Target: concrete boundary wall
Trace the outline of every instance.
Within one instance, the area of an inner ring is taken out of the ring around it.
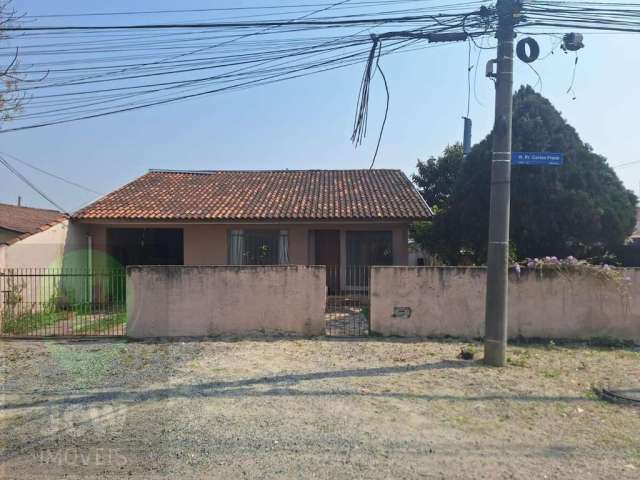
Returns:
[[[509,323],[509,337],[574,339],[586,339],[604,337],[626,340],[640,341],[640,269],[626,269],[623,274],[627,279],[627,288],[622,288],[615,282],[600,279],[588,274],[559,275],[555,273],[524,272],[520,275],[510,272]],[[470,267],[373,267],[371,275],[371,331],[387,336],[437,336],[480,337],[484,335],[484,317],[486,269]]]
[[[128,314],[127,335],[138,338],[182,336],[237,335],[256,333],[288,333],[304,335],[320,335],[324,333],[324,314],[326,295],[324,267],[285,266],[245,267],[223,266],[133,266],[127,268],[127,310]]]

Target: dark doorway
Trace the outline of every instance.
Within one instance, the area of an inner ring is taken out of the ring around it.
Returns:
[[[392,233],[389,231],[348,231],[346,234],[346,253],[347,263],[346,282],[347,286],[363,286],[368,288],[369,282],[369,266],[393,265],[392,238]]]
[[[340,234],[339,230],[315,230],[315,265],[326,265],[327,284],[330,295],[339,290],[340,280]]]
[[[183,265],[183,230],[170,228],[165,229],[155,228],[113,228],[107,230],[107,241],[108,253],[117,264],[122,267],[129,265]]]

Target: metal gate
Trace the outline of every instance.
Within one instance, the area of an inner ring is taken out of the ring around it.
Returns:
[[[325,332],[327,336],[344,337],[361,337],[369,335],[370,310],[369,290],[370,276],[370,267],[357,265],[342,267],[338,265],[328,265],[327,270],[327,302],[325,312],[326,323]]]
[[[95,271],[67,268],[62,269],[46,268],[16,268],[14,269],[0,269],[0,336],[121,336],[126,334],[126,297],[125,293],[126,275],[124,270]]]

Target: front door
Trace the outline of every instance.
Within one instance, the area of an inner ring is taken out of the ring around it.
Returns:
[[[326,266],[327,284],[330,294],[334,294],[339,291],[340,279],[340,234],[339,230],[315,230],[315,264]]]

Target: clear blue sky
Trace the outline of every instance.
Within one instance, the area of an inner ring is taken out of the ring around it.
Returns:
[[[105,193],[154,168],[181,169],[264,169],[369,168],[384,105],[384,89],[378,76],[374,82],[371,98],[369,134],[364,144],[355,150],[350,141],[355,104],[363,66],[359,66],[234,93],[203,97],[196,100],[98,119],[0,135],[0,152],[7,152],[35,165]],[[544,81],[536,88],[548,97],[595,151],[607,157],[611,166],[640,159],[640,146],[637,140],[638,82],[640,68],[633,54],[640,45],[640,35],[585,34],[586,49],[581,50],[575,84],[576,100],[568,93],[574,58],[559,51],[534,65]],[[456,44],[383,58],[382,64],[392,90],[389,117],[376,167],[399,168],[409,174],[414,172],[417,159],[439,154],[446,145],[462,139],[462,116],[466,110],[467,74],[467,44]],[[16,10],[30,14],[69,13],[127,10],[201,8],[240,3],[197,0],[183,1],[119,0],[110,2],[14,0]],[[489,132],[493,116],[493,84],[483,77],[484,65],[492,52],[483,52],[475,88],[481,104],[471,97],[471,116],[474,122],[473,141],[479,141]],[[16,167],[70,212],[93,199],[92,195],[13,162]],[[1,170],[0,202],[14,203],[20,194],[27,205],[45,207],[50,206],[6,170]],[[640,163],[615,170],[627,187],[639,192]],[[537,83],[537,77],[526,65],[516,62],[516,85]],[[553,39],[539,35],[543,56],[549,51]]]

